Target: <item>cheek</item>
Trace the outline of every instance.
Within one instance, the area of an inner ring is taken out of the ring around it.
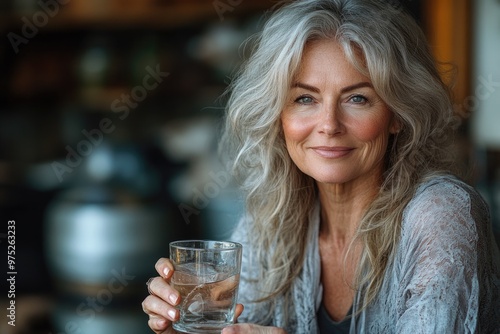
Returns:
[[[360,141],[367,142],[377,141],[387,139],[389,135],[390,120],[387,118],[377,119],[368,119],[356,122],[352,126],[351,128],[355,134],[355,135]]]
[[[389,134],[389,127],[386,122],[374,121],[368,122],[361,122],[357,124],[355,137],[361,142],[364,143],[364,149],[361,151],[364,161],[378,161],[382,159],[387,150]]]
[[[311,131],[311,127],[306,120],[300,118],[288,116],[282,116],[281,121],[282,126],[285,139],[287,146],[303,140],[306,138]]]

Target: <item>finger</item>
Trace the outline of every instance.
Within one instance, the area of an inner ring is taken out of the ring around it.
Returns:
[[[151,315],[148,321],[148,326],[156,333],[161,333],[167,330],[168,327],[170,326],[171,322],[164,318],[160,316],[156,315]]]
[[[159,296],[150,295],[144,300],[142,304],[144,312],[151,317],[162,317],[170,321],[174,321],[178,320],[179,316],[179,312],[174,307],[158,297]]]
[[[179,292],[172,287],[166,280],[161,277],[156,277],[150,281],[149,288],[150,292],[154,295],[162,299],[172,305],[177,305],[180,301],[180,296]]]
[[[160,274],[159,275],[166,279],[170,278],[172,276],[174,269],[173,265],[169,259],[167,258],[161,258],[156,262],[155,267],[156,271]]]
[[[229,327],[224,328],[221,334],[287,334],[283,329],[275,327],[266,327],[253,324],[243,323],[245,324],[236,324]]]
[[[241,304],[237,304],[235,310],[235,315],[234,317],[236,323],[237,321],[237,320],[242,313],[244,309],[244,306]]]

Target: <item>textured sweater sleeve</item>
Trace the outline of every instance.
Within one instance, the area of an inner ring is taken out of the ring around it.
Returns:
[[[498,297],[492,298],[492,294],[498,293],[498,270],[491,261],[483,263],[481,259],[491,259],[491,252],[498,251],[492,247],[493,243],[487,240],[489,224],[487,210],[480,197],[458,181],[432,184],[415,197],[410,204],[402,227],[401,244],[405,255],[400,263],[402,276],[403,296],[404,301],[402,310],[396,325],[396,333],[493,333],[495,327],[499,325],[500,318],[485,320],[480,318],[494,306],[498,310]]]

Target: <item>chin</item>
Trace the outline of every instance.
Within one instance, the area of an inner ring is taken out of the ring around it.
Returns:
[[[348,182],[352,179],[350,178],[345,175],[333,175],[329,174],[331,175],[315,175],[311,176],[317,183],[332,184],[342,184]]]

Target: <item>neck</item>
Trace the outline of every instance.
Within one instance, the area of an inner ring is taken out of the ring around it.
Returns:
[[[364,183],[359,185],[345,184],[318,184],[319,196],[321,207],[321,223],[320,232],[323,237],[333,241],[338,244],[347,244],[352,240],[360,221],[366,210],[375,197],[379,190],[380,184],[379,182],[374,181],[369,183]]]

